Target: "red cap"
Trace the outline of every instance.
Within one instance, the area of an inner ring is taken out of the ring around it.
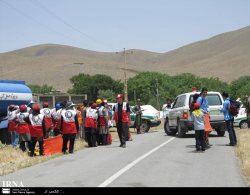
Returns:
[[[95,109],[97,106],[97,104],[96,103],[92,103],[91,108]]]
[[[44,102],[43,105],[43,107],[48,107],[49,105],[49,103],[48,102]]]
[[[31,108],[36,111],[39,111],[40,109],[39,105],[35,104],[37,105],[35,105]]]
[[[195,104],[194,102],[194,107],[195,109],[199,109],[200,107],[200,105],[197,101]]]
[[[20,111],[27,111],[27,106],[25,105],[20,105],[19,107]]]
[[[107,100],[103,100],[103,103],[106,104],[109,102]]]

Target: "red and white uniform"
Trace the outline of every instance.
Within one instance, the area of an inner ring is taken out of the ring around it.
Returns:
[[[77,112],[74,110],[62,110],[61,115],[62,122],[61,120],[62,128],[62,134],[75,134],[77,133],[78,121],[77,116]]]
[[[7,111],[8,125],[8,130],[11,131],[17,131],[16,117],[18,112],[19,112],[19,108],[18,110],[10,111],[9,110]]]
[[[30,131],[31,137],[44,137],[43,126],[44,115],[40,114],[36,115],[30,114],[29,117],[29,119],[31,123],[30,127]]]
[[[24,120],[29,117],[29,113],[27,112],[23,112],[25,113],[18,113],[17,116],[16,120],[18,124],[17,127],[17,131],[18,129],[19,134],[23,134],[30,133],[30,129],[29,124]]]
[[[53,119],[54,123],[54,129],[56,129],[60,130],[61,128],[61,115],[62,109],[60,109],[56,111],[56,109],[53,109],[52,111],[52,115],[51,115]]]
[[[99,120],[99,125],[101,126],[105,126],[106,127],[108,125],[106,119],[104,118],[108,116],[108,112],[107,111],[104,107],[105,106],[101,106],[98,110]]]
[[[129,121],[129,117],[127,113],[127,103],[125,102],[123,102],[122,109],[122,122],[124,123],[128,123]],[[117,125],[118,123],[118,104],[119,103],[115,104],[115,109],[114,118]]]
[[[52,115],[52,110],[48,108],[44,108],[40,110],[40,113],[44,115],[45,117],[45,125],[46,129],[52,128],[52,118],[51,113]]]
[[[98,110],[90,108],[86,110],[86,114],[85,123],[84,127],[89,128],[97,128],[97,120],[98,116],[97,111]]]

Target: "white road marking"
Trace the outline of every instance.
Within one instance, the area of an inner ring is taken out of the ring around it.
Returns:
[[[176,138],[172,138],[167,141],[156,147],[150,151],[138,158],[123,168],[106,180],[97,187],[106,187],[110,184],[120,176],[127,171],[137,164],[145,158],[161,148],[162,147],[174,140]]]

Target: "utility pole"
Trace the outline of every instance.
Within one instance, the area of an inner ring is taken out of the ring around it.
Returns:
[[[125,102],[128,102],[128,92],[127,77],[127,58],[126,60],[127,56],[126,58],[127,52],[126,54],[126,50],[125,47],[123,52],[124,58],[124,94]]]
[[[159,94],[158,83],[158,79],[156,79],[156,97],[157,105],[157,109],[160,110],[159,103]]]
[[[128,102],[128,91],[127,76],[127,54],[133,54],[133,51],[129,52],[128,53],[124,47],[123,49],[123,53],[122,53],[124,57],[124,98],[125,102]],[[118,54],[118,52],[115,53]]]

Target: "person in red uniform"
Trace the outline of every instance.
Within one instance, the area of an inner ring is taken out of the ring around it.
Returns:
[[[85,126],[86,132],[87,132],[86,137],[88,142],[88,146],[91,147],[96,147],[97,145],[96,133],[97,127],[97,120],[98,116],[96,107],[97,107],[96,103],[92,103],[91,107],[86,110]]]
[[[25,105],[21,105],[20,107],[19,105],[20,113],[17,114],[16,123],[17,121],[17,129],[19,133],[20,149],[24,152],[27,150],[25,145],[27,142],[28,148],[31,152],[31,140],[30,129],[29,125],[27,121],[28,121],[29,113],[27,111],[27,106]]]
[[[119,94],[116,96],[117,104],[113,107],[114,115],[114,119],[116,123],[118,135],[120,140],[120,147],[126,148],[126,142],[128,135],[128,130],[129,126],[128,125],[130,121],[130,108],[128,104],[129,103],[123,102],[123,95]]]
[[[30,130],[31,138],[31,151],[30,156],[34,156],[35,147],[37,142],[39,143],[39,153],[41,156],[44,155],[44,147],[43,147],[45,132],[46,134],[45,122],[45,118],[43,114],[40,114],[40,109],[39,105],[35,104],[32,108],[33,112],[30,114],[29,115]]]
[[[75,104],[71,101],[67,101],[66,105],[65,103],[65,107],[62,111],[61,114],[61,128],[63,136],[63,144],[62,151],[65,155],[67,152],[67,145],[68,141],[70,142],[69,147],[69,153],[73,153],[74,149],[74,144],[76,136],[79,130],[78,119],[76,110],[74,108]]]
[[[43,108],[40,111],[40,113],[44,115],[45,119],[45,121],[46,133],[45,138],[49,137],[50,132],[52,129],[52,115],[51,117],[52,112],[50,108],[49,109],[49,104],[48,102],[44,102],[43,104]]]

